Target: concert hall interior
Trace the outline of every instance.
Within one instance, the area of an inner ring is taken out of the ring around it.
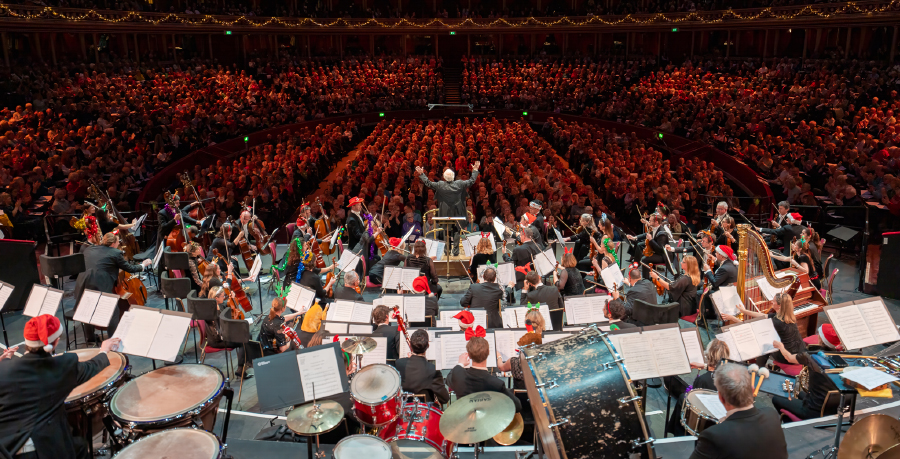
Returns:
[[[900,459],[900,196],[900,0],[287,0],[8,0],[0,7],[0,459],[315,457],[337,459],[565,458]]]

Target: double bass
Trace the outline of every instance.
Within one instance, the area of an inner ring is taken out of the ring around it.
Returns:
[[[236,306],[240,304],[240,308],[247,312],[252,311],[252,305],[237,276],[233,271],[233,267],[229,257],[225,257],[225,261],[228,266],[228,271],[225,277],[230,277],[230,281],[223,280],[223,286],[226,290],[228,298],[227,303],[232,311],[232,319],[237,320],[243,320],[245,316]],[[213,254],[216,259],[222,257],[217,249],[213,249]]]
[[[330,241],[325,241],[327,236],[331,233],[331,229],[330,218],[324,213],[324,209],[318,197],[317,196],[316,201],[322,211],[322,218],[316,220],[314,227],[314,233],[317,240],[322,240],[323,242],[318,244],[321,252],[323,255],[328,256],[332,255],[336,250],[330,246]]]
[[[187,171],[179,177],[186,191],[191,189],[198,203],[197,208],[198,208],[196,217],[192,216],[192,218],[199,219],[197,220],[208,218],[209,216],[202,201],[198,192],[194,186]],[[205,251],[211,246],[211,240],[208,233],[200,234],[200,242],[201,246]]]
[[[169,233],[166,238],[166,247],[168,247],[171,252],[179,252],[183,251],[184,244],[187,242],[187,233],[185,228],[183,222],[179,222],[175,226]],[[178,196],[177,190],[174,194],[165,191],[164,198],[166,203],[175,213],[180,212],[175,205],[175,200]]]

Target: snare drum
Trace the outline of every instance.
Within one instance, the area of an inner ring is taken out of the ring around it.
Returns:
[[[439,429],[442,412],[428,404],[407,403],[403,407],[401,415],[397,421],[387,426],[379,432],[379,436],[390,444],[394,459],[438,459],[451,457],[455,445],[444,438]]]
[[[698,396],[700,394],[717,395],[716,391],[701,389],[694,389],[686,395],[681,415],[681,423],[689,434],[695,436],[707,428],[718,423],[718,420],[703,403]]]
[[[98,432],[103,429],[102,420],[106,413],[103,403],[104,398],[124,383],[125,372],[129,369],[127,356],[117,352],[108,352],[107,356],[110,364],[89,380],[73,389],[65,401],[65,407],[69,423],[78,435],[87,436],[89,432]],[[79,362],[85,362],[95,357],[100,352],[99,348],[73,350],[69,352],[77,355]]]
[[[216,436],[206,431],[188,428],[178,428],[163,431],[143,437],[126,447],[114,457],[118,459],[143,459],[152,457],[161,458],[200,459],[219,459],[222,455],[222,446]]]
[[[194,424],[206,431],[212,431],[218,412],[218,407],[224,386],[224,378],[221,371],[213,367],[201,364],[184,364],[165,367],[147,373],[123,385],[111,399],[108,405],[112,418],[132,439],[144,435],[176,427],[188,426]]]
[[[375,436],[363,434],[359,434],[343,438],[336,444],[332,454],[332,459],[392,459],[392,454],[390,446],[383,440]]]
[[[350,385],[351,397],[354,405],[353,414],[361,423],[372,426],[383,426],[393,421],[398,417],[401,400],[401,381],[399,372],[392,366],[381,364],[372,364],[359,371],[353,378]]]

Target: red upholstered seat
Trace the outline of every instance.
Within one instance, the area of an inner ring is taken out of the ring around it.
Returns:
[[[774,365],[782,370],[786,374],[790,376],[798,376],[804,366],[797,364],[788,364],[782,363],[775,361]]]

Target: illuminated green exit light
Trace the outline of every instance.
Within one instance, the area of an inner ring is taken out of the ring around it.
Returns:
[[[224,33],[227,35],[232,35],[232,31],[229,30]]]
[[[245,143],[249,141],[249,137],[247,135],[246,137],[245,135],[244,140]]]
[[[662,140],[663,139],[663,135],[665,134],[661,133],[658,133],[657,135],[658,139]]]
[[[384,112],[380,112],[379,115],[380,117],[384,117],[385,115],[385,113]]]
[[[454,31],[450,31],[450,35],[456,35],[456,32]]]
[[[528,116],[528,112],[527,111],[523,111],[522,114],[522,116]]]
[[[671,31],[674,32],[678,32],[678,28],[672,28]]]

